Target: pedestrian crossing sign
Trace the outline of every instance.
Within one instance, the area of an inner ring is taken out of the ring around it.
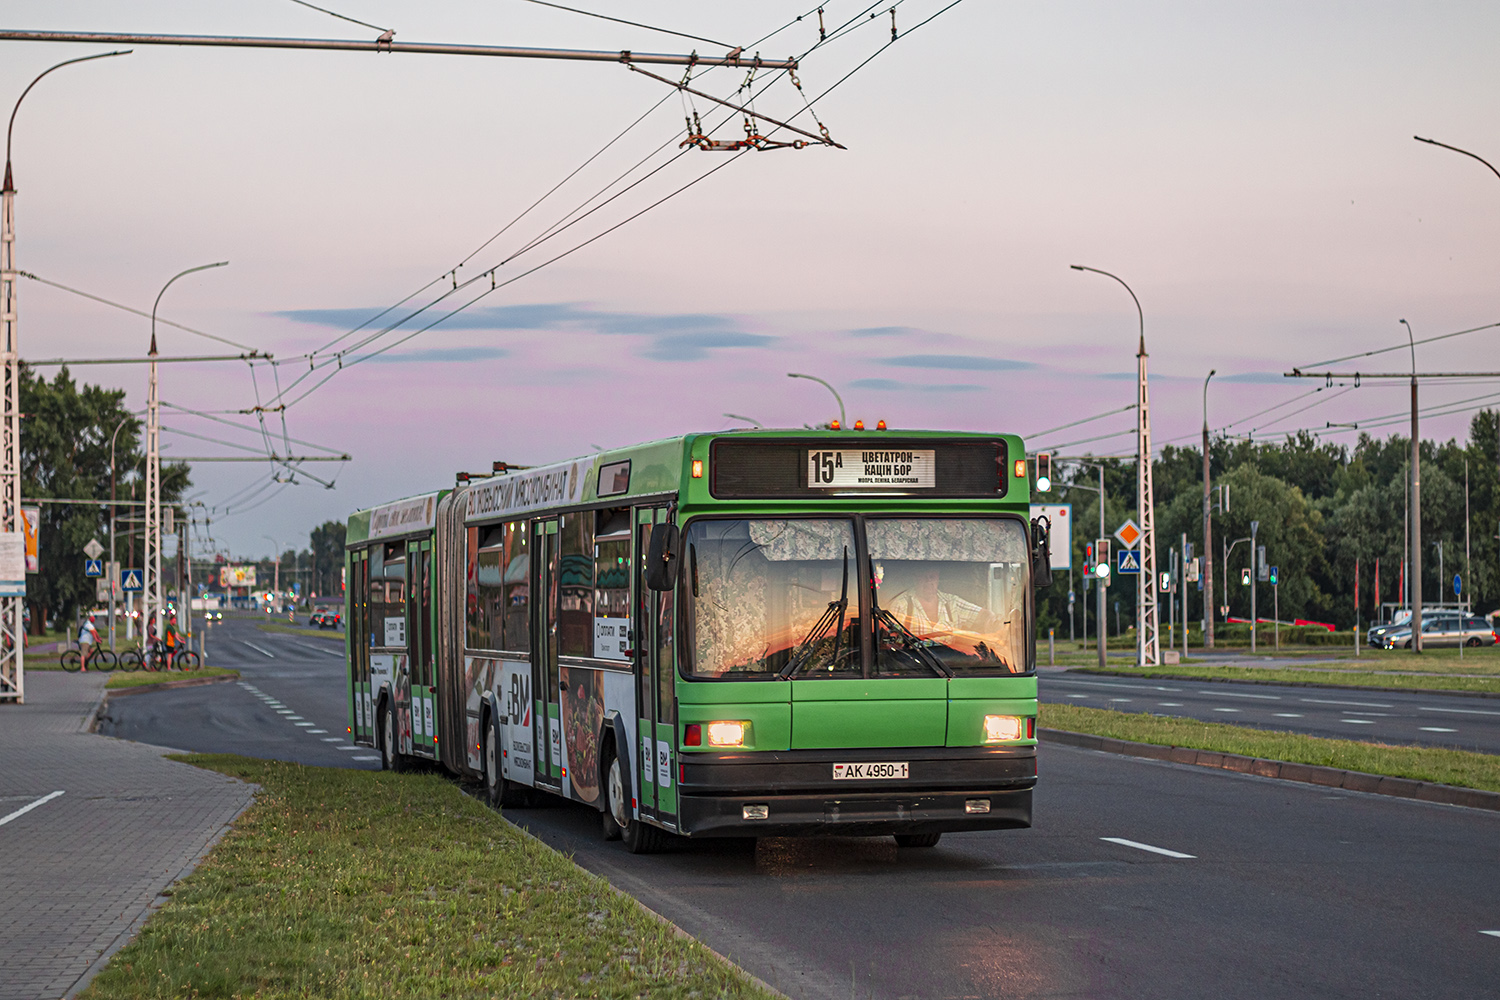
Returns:
[[[94,558],[89,558],[85,560],[85,576],[89,578],[99,578],[104,576],[104,568],[102,559]]]
[[[128,569],[121,572],[121,589],[126,592],[139,591],[143,590],[142,574],[140,570],[134,569]]]
[[[1137,574],[1141,573],[1140,553],[1138,549],[1119,549],[1117,553],[1117,572],[1121,574]]]

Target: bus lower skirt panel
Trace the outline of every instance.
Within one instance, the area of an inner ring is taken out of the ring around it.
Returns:
[[[871,836],[1030,828],[1032,812],[1032,789],[950,791],[896,795],[888,791],[845,795],[735,796],[731,797],[683,795],[680,801],[680,830],[692,837],[799,836]],[[746,819],[746,813],[758,814],[764,806],[765,819]]]

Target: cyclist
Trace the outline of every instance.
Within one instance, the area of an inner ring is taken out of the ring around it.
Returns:
[[[87,664],[92,653],[98,646],[100,639],[92,614],[80,628],[78,638],[81,654],[82,671],[87,671]]]
[[[159,664],[161,659],[161,644],[158,637],[154,614],[146,618],[145,645],[145,652],[147,656]]]
[[[165,633],[165,666],[169,668],[173,666],[179,640],[179,635],[174,614],[168,618]]]

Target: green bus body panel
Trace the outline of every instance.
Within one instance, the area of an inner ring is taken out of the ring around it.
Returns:
[[[624,503],[637,496],[678,492],[684,477],[684,438],[673,438],[601,453],[592,458],[592,465],[584,485],[583,502],[591,503],[600,499],[597,494],[599,470],[602,466],[629,460],[631,465],[627,493],[602,498],[609,502],[618,501]]]
[[[944,677],[925,678],[817,679],[793,680],[790,685],[793,703],[820,702],[869,702],[893,700],[946,700],[948,696],[948,682]]]
[[[354,512],[348,518],[346,530],[346,547],[364,542],[369,539],[369,529],[371,514],[371,510],[367,509]]]
[[[790,686],[787,682],[776,680],[754,681],[683,681],[680,677],[677,686],[677,698],[680,706],[696,705],[788,703],[790,699]]]
[[[924,700],[815,701],[798,703],[794,708],[792,749],[837,749],[871,747],[923,747],[944,746],[946,741],[947,699]]]
[[[983,745],[983,720],[986,715],[1006,715],[1024,717],[1035,717],[1037,713],[1037,701],[1033,699],[965,699],[948,702],[947,746],[954,747]],[[1004,745],[1035,745],[1035,739],[1010,742]]]
[[[1034,701],[1037,696],[1037,679],[1035,675],[1019,676],[956,677],[948,681],[948,696],[953,699],[1000,698],[1028,698]]]

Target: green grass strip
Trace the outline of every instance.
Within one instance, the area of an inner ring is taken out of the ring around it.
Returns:
[[[1500,792],[1500,756],[1455,749],[1387,745],[1254,729],[1235,725],[1060,704],[1047,703],[1040,706],[1039,726],[1144,743],[1192,748],[1288,762],[1322,766]]]
[[[1167,679],[1246,682],[1250,683],[1326,687],[1354,686],[1409,691],[1458,691],[1500,694],[1500,677],[1476,676],[1471,677],[1406,675],[1370,672],[1322,671],[1293,668],[1176,665],[1160,667],[1113,667],[1103,670],[1093,667],[1078,671],[1092,674]]]
[[[443,776],[315,768],[227,755],[185,755],[180,759],[261,785],[256,801],[193,874],[175,887],[173,898],[111,962],[82,996],[88,1000],[182,997],[335,998],[647,997],[651,998],[772,998],[744,973],[641,909],[632,899],[515,828]]]
[[[109,690],[139,687],[198,678],[225,676],[239,677],[239,671],[230,668],[214,667],[202,667],[196,670],[188,671],[175,670],[167,671],[150,671],[142,670],[114,672],[105,686]]]

